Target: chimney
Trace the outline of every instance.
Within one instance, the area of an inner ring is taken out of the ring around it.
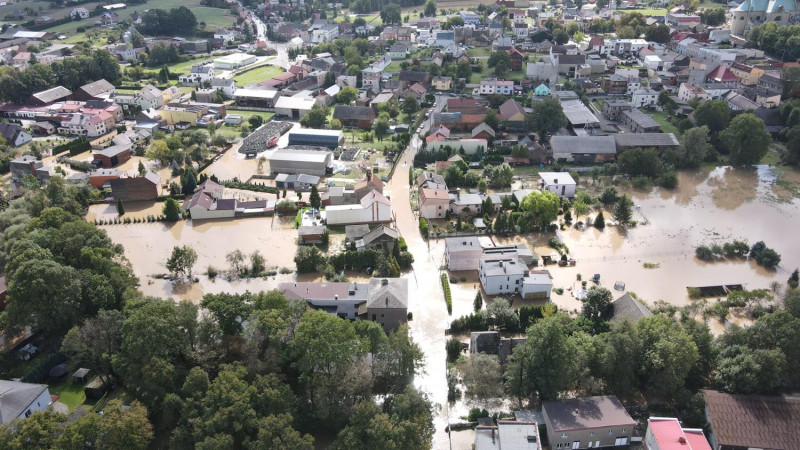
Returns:
[[[388,297],[386,297],[385,300],[385,304],[388,308]]]
[[[371,180],[372,174],[371,170],[367,170],[366,173],[366,180],[369,181]]]
[[[684,436],[680,436],[682,437],[679,437],[678,442],[681,444],[685,444],[686,442],[686,438]]]
[[[337,294],[335,294],[335,300],[339,300],[339,295]]]
[[[491,430],[492,443],[494,444],[495,442],[495,430],[494,426]]]
[[[381,285],[385,286],[388,285],[388,279],[385,278],[381,280]]]

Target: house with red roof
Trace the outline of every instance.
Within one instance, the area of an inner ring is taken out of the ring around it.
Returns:
[[[727,65],[720,65],[707,75],[706,78],[707,81],[711,81],[728,85],[732,88],[739,81],[738,77],[733,73]]]
[[[645,434],[644,445],[646,450],[711,450],[711,446],[706,438],[702,429],[683,428],[677,418],[670,418],[652,417],[648,419],[648,426]]]

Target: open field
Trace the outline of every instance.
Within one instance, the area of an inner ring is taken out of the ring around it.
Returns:
[[[262,117],[265,121],[269,119],[274,116],[274,112],[255,111],[241,110],[229,108],[226,108],[226,112],[229,114],[239,114],[243,115],[246,121],[250,116],[258,115]]]
[[[205,23],[206,29],[214,30],[218,27],[227,27],[235,24],[236,19],[228,10],[224,9],[201,6],[199,0],[151,0],[144,4],[134,5],[115,11],[119,16],[121,21],[128,20],[134,12],[141,12],[152,9],[162,9],[167,10],[180,6],[187,6],[194,13],[199,24]],[[94,27],[94,23],[100,17],[89,17],[91,18],[59,25],[47,29],[47,31],[72,35],[82,35],[76,31],[80,27],[87,28],[87,33]],[[46,10],[42,13],[57,19],[67,16],[73,7],[55,9],[50,12]],[[91,11],[97,4],[91,3],[82,5]],[[8,13],[0,12],[0,16]]]
[[[246,72],[236,76],[234,80],[238,86],[242,86],[267,80],[283,72],[281,68],[269,65],[267,65]]]
[[[626,10],[615,10],[614,12],[618,14],[624,14],[628,13],[637,12],[645,16],[665,16],[669,10],[665,9],[628,9]]]

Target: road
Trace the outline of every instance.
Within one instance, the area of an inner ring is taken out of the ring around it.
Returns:
[[[257,38],[265,40],[268,48],[274,49],[277,53],[277,57],[273,64],[286,70],[291,66],[288,55],[287,44],[274,42],[270,41],[267,37],[267,26],[253,11],[248,9],[248,16],[251,22],[255,25]]]

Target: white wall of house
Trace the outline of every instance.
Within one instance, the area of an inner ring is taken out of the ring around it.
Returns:
[[[391,206],[378,202],[374,202],[366,208],[359,204],[351,205],[340,205],[330,206],[326,208],[327,225],[333,225],[357,224],[372,223],[382,223],[391,221]]]
[[[192,219],[199,220],[207,219],[226,218],[234,218],[235,212],[233,209],[229,210],[207,210],[201,206],[197,205],[189,209]]]
[[[575,184],[553,184],[551,185],[546,185],[541,188],[544,190],[546,190],[556,195],[561,198],[573,198],[575,195],[576,188]]]
[[[445,217],[446,213],[449,208],[449,202],[443,201],[428,201],[420,205],[420,213],[421,217],[428,219],[441,219]]]
[[[24,419],[31,415],[32,413],[46,410],[49,406],[51,401],[49,389],[47,388],[19,415],[18,419]]]

